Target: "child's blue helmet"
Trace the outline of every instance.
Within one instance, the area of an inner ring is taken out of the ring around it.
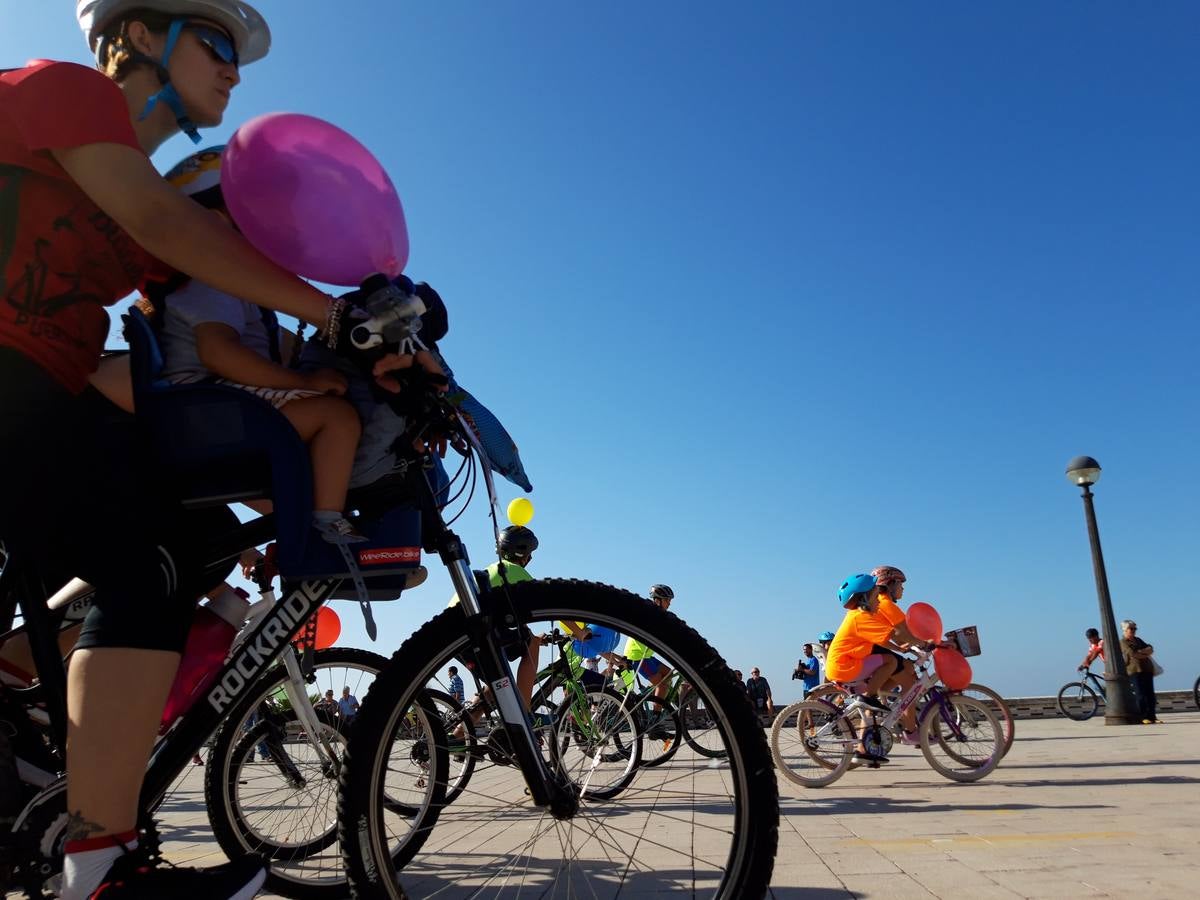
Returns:
[[[869,574],[861,573],[850,577],[842,584],[838,592],[839,601],[841,606],[846,607],[853,596],[870,591],[876,584],[875,578]]]

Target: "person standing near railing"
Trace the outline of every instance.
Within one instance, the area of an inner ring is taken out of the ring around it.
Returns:
[[[802,648],[803,656],[798,662],[796,669],[793,674],[793,679],[802,679],[802,696],[807,697],[808,693],[820,683],[819,664],[814,654],[814,649],[812,643],[805,643]]]
[[[1138,702],[1143,724],[1157,724],[1156,709],[1156,696],[1154,686],[1154,663],[1152,659],[1153,647],[1137,636],[1137,623],[1131,620],[1122,620],[1122,628],[1124,637],[1121,643],[1122,652],[1127,672],[1131,679]]]

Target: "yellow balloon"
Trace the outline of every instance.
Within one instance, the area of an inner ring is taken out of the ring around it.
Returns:
[[[532,519],[534,515],[534,507],[530,500],[523,498],[516,498],[509,503],[507,510],[507,514],[510,521],[513,525],[524,526],[528,524]]]

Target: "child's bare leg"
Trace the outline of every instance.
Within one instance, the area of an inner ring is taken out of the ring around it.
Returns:
[[[314,479],[314,507],[318,510],[342,512],[361,431],[361,423],[355,410],[345,399],[329,396],[296,399],[280,409],[310,448]]]

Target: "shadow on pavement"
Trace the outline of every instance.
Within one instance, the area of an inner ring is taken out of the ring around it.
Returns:
[[[1009,779],[999,780],[993,783],[1001,787],[1023,786],[1030,787],[1052,786],[1059,787],[1089,787],[1113,785],[1182,784],[1200,784],[1200,778],[1185,776],[1165,776],[1135,776],[1124,778],[1048,779]]]
[[[885,797],[813,797],[811,801],[806,798],[802,806],[792,807],[781,804],[780,816],[799,815],[892,814],[899,813],[943,813],[969,811],[993,812],[997,811],[1044,810],[1096,810],[1113,808],[1104,804],[1074,804],[1058,805],[1018,803],[976,804],[936,804],[918,800],[898,802]]]
[[[1200,766],[1200,759],[1174,760],[1151,760],[1129,759],[1127,760],[1100,762],[1037,763],[1024,763],[1017,761],[1008,761],[1001,764],[1003,769],[1009,771],[1024,769],[1063,769],[1070,770],[1086,768],[1122,768],[1134,766]]]

